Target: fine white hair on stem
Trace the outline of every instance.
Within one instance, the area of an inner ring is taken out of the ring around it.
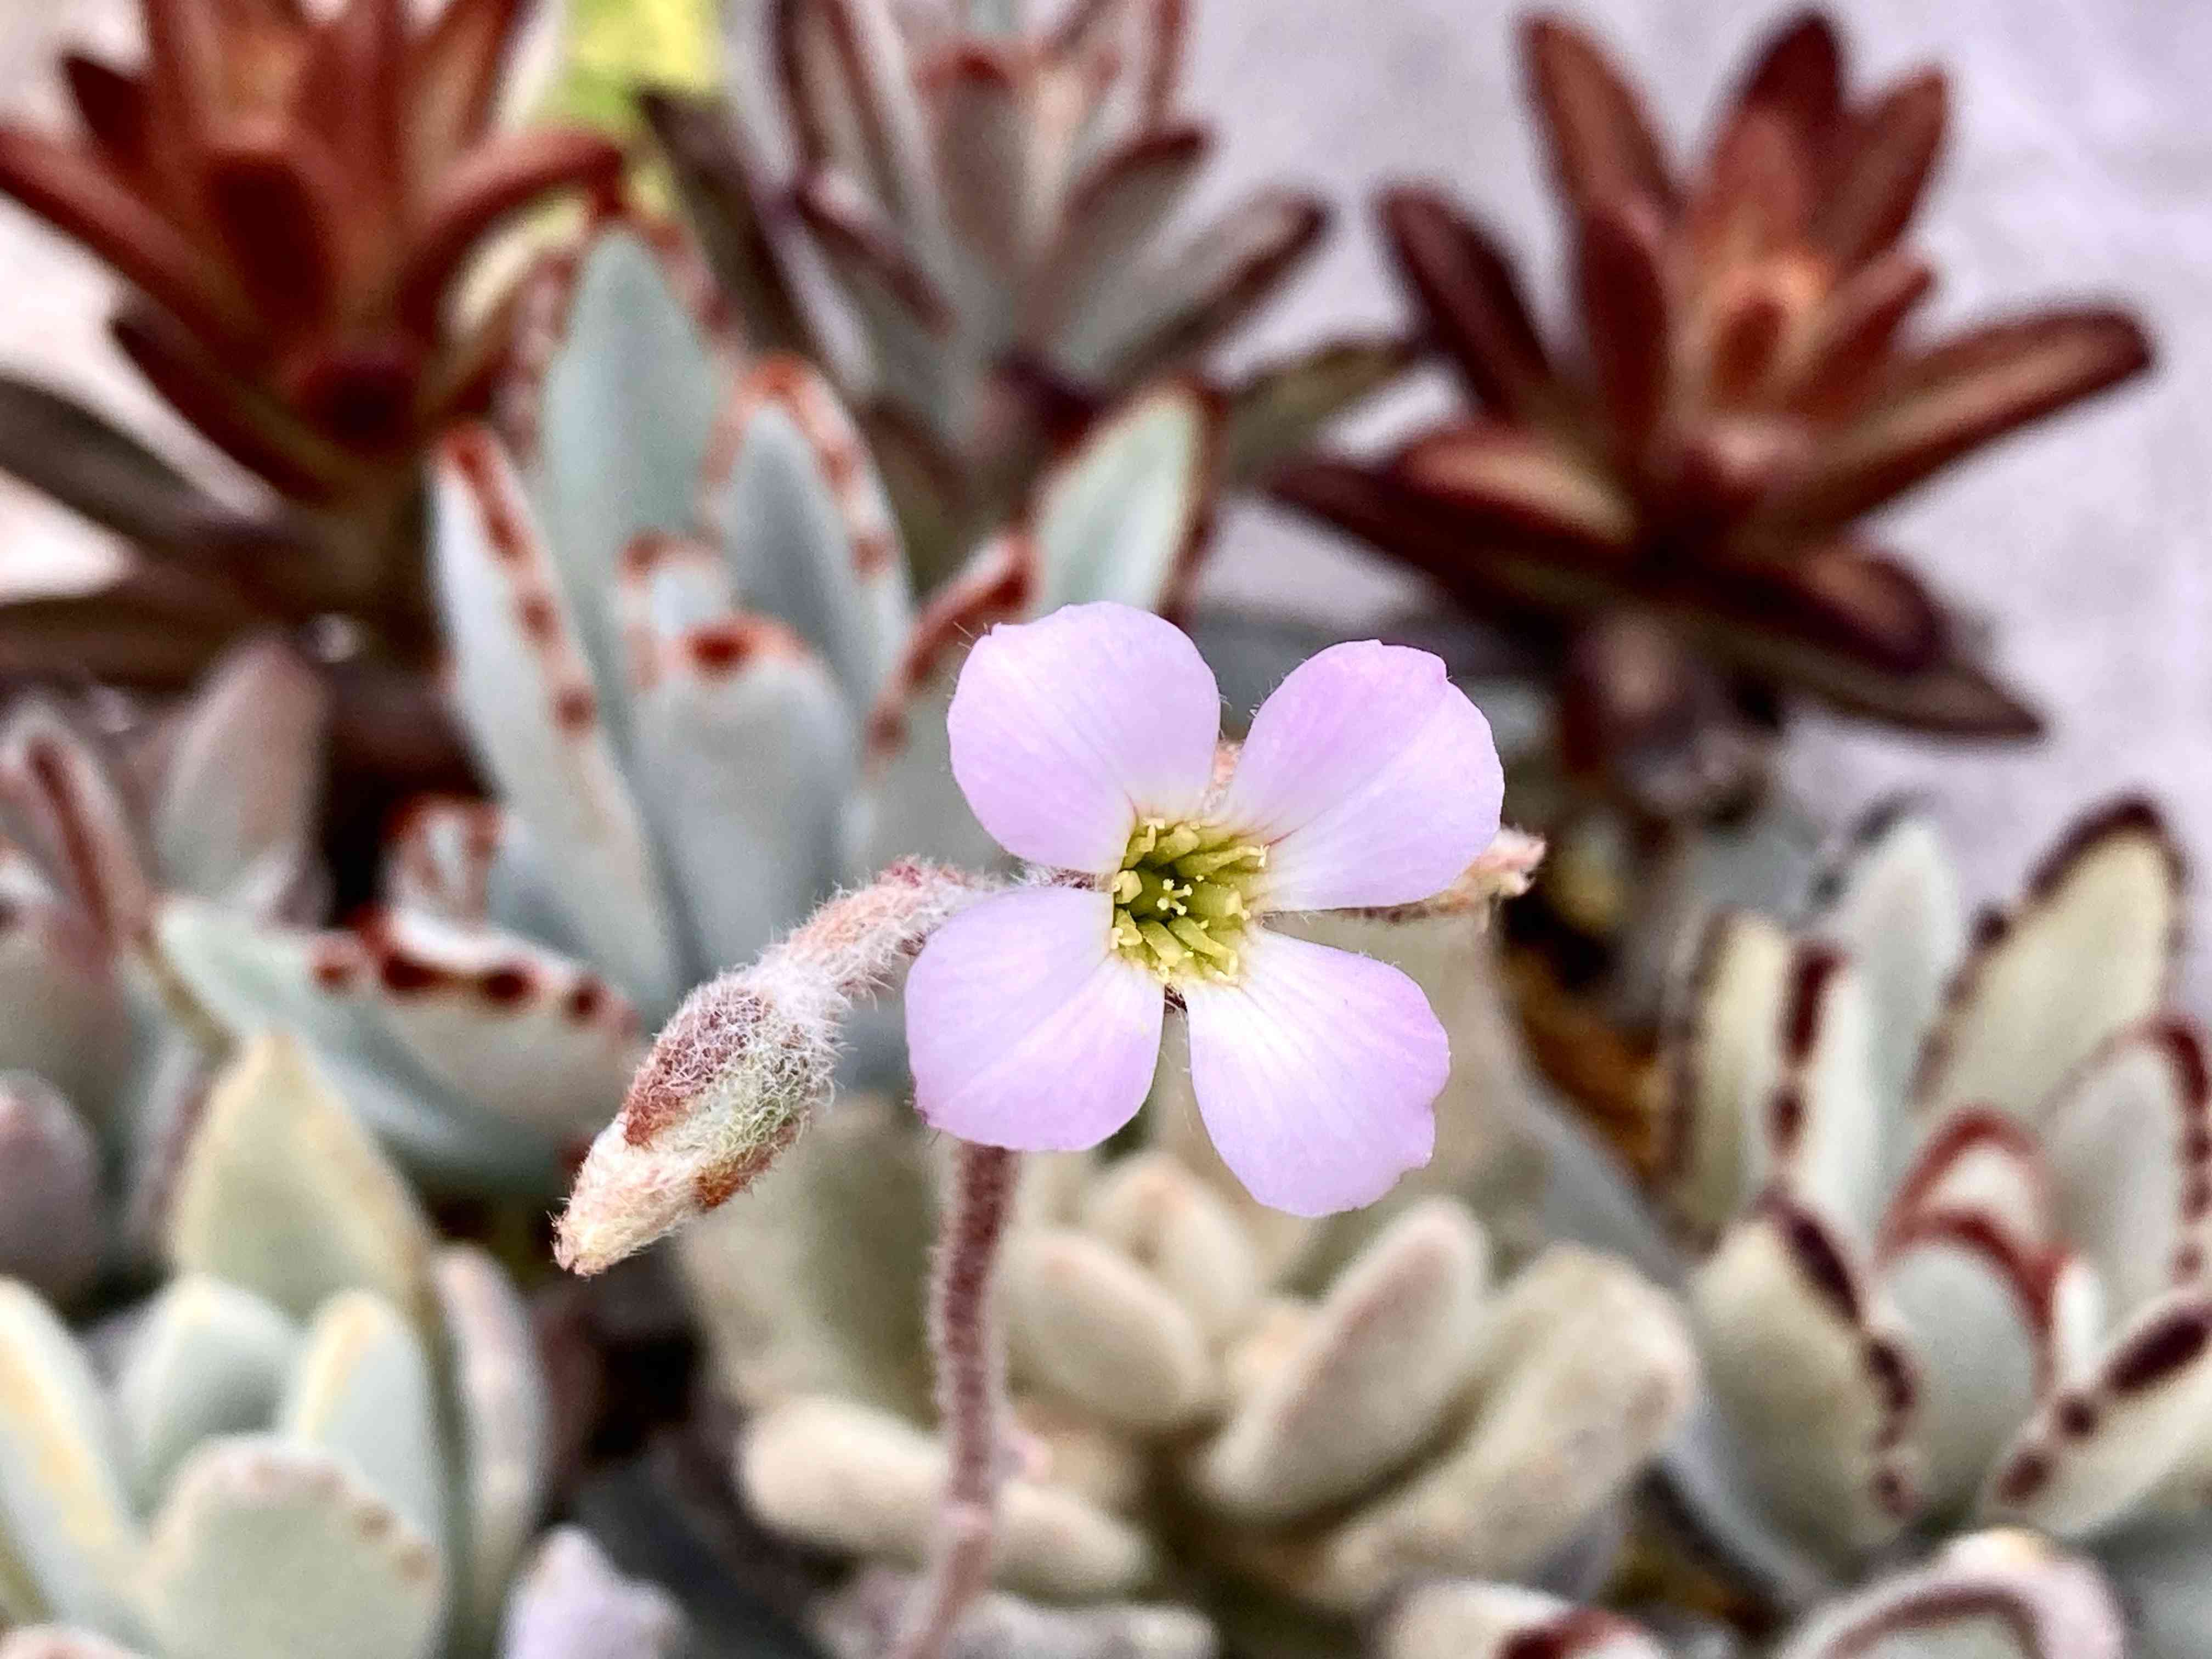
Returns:
[[[947,919],[1004,884],[1000,879],[911,859],[891,865],[871,884],[836,896],[749,966],[726,973],[693,992],[660,1033],[633,1081],[616,1118],[593,1139],[556,1231],[556,1254],[562,1266],[584,1275],[601,1271],[744,1189],[763,1172],[830,1097],[843,1023],[856,1000],[876,994]]]

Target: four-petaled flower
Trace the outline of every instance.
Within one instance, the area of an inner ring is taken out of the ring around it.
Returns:
[[[1157,616],[1096,603],[989,632],[965,662],[948,716],[952,771],[981,823],[1012,854],[1075,877],[988,899],[943,927],[914,963],[907,990],[908,1037],[918,1110],[931,1125],[970,1141],[1023,1150],[1076,1150],[1098,1144],[1133,1118],[1150,1090],[1169,1000],[1185,1011],[1194,1095],[1209,1133],[1229,1167],[1261,1201],[1297,1214],[1319,1215],[1370,1203],[1431,1153],[1434,1102],[1449,1068],[1448,1038],[1419,987],[1389,965],[1267,929],[1269,914],[1413,904],[1445,889],[1486,848],[1498,829],[1503,775],[1487,723],[1429,653],[1369,641],[1331,647],[1293,671],[1256,714],[1231,776],[1216,781],[1220,701],[1213,677],[1187,636]]]

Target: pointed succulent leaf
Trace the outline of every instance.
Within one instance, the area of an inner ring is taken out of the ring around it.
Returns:
[[[1942,70],[1928,70],[1905,77],[1851,120],[1847,143],[1832,160],[1835,183],[1816,206],[1813,234],[1818,242],[1848,269],[1869,259],[1895,241],[1916,212],[1941,149],[1948,120],[1948,92]]]
[[[323,744],[329,716],[329,694],[314,672],[284,644],[265,641],[241,647],[224,659],[191,706],[173,738],[151,826],[154,847],[165,887],[216,897],[282,885],[296,876],[312,857],[322,781]]]
[[[927,247],[939,234],[941,211],[927,121],[896,19],[884,0],[779,0],[774,15],[777,64],[803,162],[811,167],[833,164],[866,184],[878,205],[908,237]]]
[[[939,1443],[896,1418],[851,1401],[801,1395],[751,1419],[739,1443],[738,1483],[752,1510],[771,1528],[797,1541],[854,1556],[918,1568],[927,1558],[946,1470],[946,1455]],[[1126,1593],[1149,1576],[1155,1565],[1145,1535],[1068,1491],[1017,1479],[1006,1484],[1001,1496],[995,1560],[996,1582],[1012,1591],[1060,1600],[1092,1600]]]
[[[1644,198],[1665,206],[1676,193],[1657,139],[1638,96],[1589,36],[1557,15],[1544,15],[1523,23],[1521,38],[1524,70],[1547,139],[1553,179],[1560,191],[1578,206],[1620,198]]]
[[[488,432],[466,428],[447,437],[435,476],[435,562],[457,664],[457,696],[476,743],[503,799],[527,822],[545,859],[561,870],[575,928],[592,945],[593,959],[642,1004],[659,1008],[674,1001],[681,975],[665,903],[637,807],[619,771],[609,732],[548,555],[509,465]]]
[[[1772,1196],[1730,1230],[1691,1283],[1691,1299],[1710,1388],[1775,1516],[1795,1534],[1835,1553],[1856,1554],[1893,1537],[1918,1505],[1917,1457],[1908,1442],[1917,1370],[1894,1310],[1842,1235],[1807,1211]]]
[[[134,813],[121,779],[100,753],[53,708],[38,700],[20,703],[0,726],[0,830],[37,861],[47,881],[86,915],[111,945],[131,939],[148,917],[152,887]]]
[[[1392,1588],[1419,1577],[1525,1577],[1570,1546],[1606,1505],[1616,1499],[1680,1428],[1698,1388],[1698,1353],[1671,1299],[1626,1267],[1585,1250],[1557,1246],[1519,1277],[1490,1312],[1477,1354],[1472,1419],[1455,1441],[1404,1486],[1356,1511],[1324,1540],[1314,1595],[1345,1608],[1369,1606]]]
[[[1220,466],[1224,482],[1249,484],[1318,438],[1331,421],[1390,386],[1414,365],[1417,352],[1408,341],[1395,338],[1347,338],[1328,341],[1288,359],[1263,365],[1229,389]]]
[[[1909,1236],[1956,1218],[1970,1216],[1993,1231],[2002,1249],[2022,1261],[2033,1260],[2067,1237],[2057,1229],[2051,1175],[2042,1145],[2010,1116],[1992,1108],[1961,1108],[1929,1128],[1899,1182],[1882,1224],[1881,1245],[1888,1249]]]
[[[1261,1267],[1249,1236],[1226,1200],[1170,1153],[1152,1151],[1122,1158],[1088,1188],[1080,1218],[1083,1225],[1132,1259],[1178,1300],[1209,1342],[1226,1341],[1246,1326],[1258,1307],[1262,1287]]]
[[[706,533],[719,544],[745,608],[779,617],[826,656],[857,715],[871,708],[896,664],[914,622],[908,579],[887,498],[860,434],[827,381],[801,359],[781,357],[762,362],[738,382],[720,415],[700,477],[700,514]]]
[[[1040,480],[1031,505],[1030,531],[1038,571],[1029,613],[1042,616],[1068,604],[1107,599],[1154,611],[1178,599],[1209,513],[1218,416],[1206,396],[1190,386],[1170,384],[1142,394],[1114,410]]]
[[[394,905],[461,924],[481,923],[489,918],[491,872],[514,821],[498,804],[437,795],[416,799],[403,808],[384,843],[380,889]]]
[[[1800,941],[1793,951],[1779,1036],[1779,1072],[1771,1097],[1751,1103],[1773,1169],[1802,1201],[1866,1233],[1875,1224],[1883,1190],[1885,1140],[1895,1125],[1890,1103],[1881,1093],[1872,1066],[1876,1035],[1872,1012],[1853,963],[1835,946]]]
[[[624,655],[609,601],[625,548],[641,532],[678,532],[691,524],[696,476],[714,422],[726,353],[689,305],[671,256],[641,226],[617,221],[592,235],[570,272],[550,271],[538,278],[561,308],[536,388],[536,450],[525,471],[558,586],[590,665],[592,684],[617,727],[627,682]]]
[[[1188,1312],[1160,1283],[1113,1246],[1069,1227],[1018,1228],[1004,1247],[1000,1288],[1011,1362],[1018,1377],[1040,1384],[1116,1426],[1164,1434],[1186,1425],[1212,1405],[1218,1383],[1205,1337]]]
[[[22,1280],[49,1298],[64,1303],[87,1286],[98,1268],[105,1245],[100,1151],[91,1132],[64,1097],[40,1078],[27,1073],[0,1073],[0,1274]],[[16,1004],[12,1018],[27,1018],[27,1005]]]
[[[2119,1328],[2093,1376],[2047,1398],[2020,1429],[1991,1470],[1979,1498],[1984,1515],[2030,1524],[2062,1538],[2084,1537],[2109,1527],[2196,1455],[2206,1412],[2212,1407],[2212,1304],[2200,1285],[2177,1287],[2142,1309]]]
[[[422,1336],[388,1301],[368,1290],[339,1291],[321,1304],[307,1331],[275,1419],[275,1431],[289,1443],[327,1450],[431,1545],[442,1559],[446,1527],[447,1475],[441,1442],[438,1403]]]
[[[1964,1103],[1990,1103],[2033,1123],[2054,1089],[2106,1041],[2156,1012],[2166,996],[2184,900],[2179,854],[2160,817],[2147,802],[2121,801],[2078,824],[2039,867],[2014,910],[1986,926],[1950,988],[1939,1023],[1928,1039],[1916,1085],[1918,1109],[1931,1118]]]
[[[1725,1224],[1766,1177],[1772,1147],[1764,1113],[1782,1070],[1783,1012],[1790,988],[1791,941],[1778,926],[1750,912],[1726,910],[1709,921],[1678,997],[1666,1036],[1669,1115],[1661,1164],[1662,1189],[1679,1217],[1698,1234],[1709,1237]]]
[[[1928,1029],[1965,946],[1963,904],[1954,866],[1933,824],[1896,803],[1871,815],[1853,831],[1848,850],[1819,882],[1809,932],[1849,952],[1873,1011],[1876,1079],[1884,1111],[1895,1111],[1907,1095],[1920,1036]]]
[[[58,900],[51,889],[22,856],[0,846],[0,1004],[15,1012],[0,1031],[0,1066],[46,1079],[76,1099],[91,1102],[112,1098],[128,1060],[130,1015],[106,950],[88,917]]]
[[[130,1462],[132,1488],[141,1510],[150,1511],[184,1460],[203,1439],[262,1427],[274,1416],[301,1334],[291,1320],[260,1297],[222,1280],[194,1273],[173,1279],[155,1298],[130,1340],[116,1383],[116,1403]]]
[[[919,264],[847,174],[830,171],[805,177],[794,191],[793,205],[846,301],[857,314],[872,349],[878,394],[926,422],[943,428],[954,416],[951,404],[956,314],[941,286]]]
[[[1579,454],[1546,434],[1479,419],[1443,428],[1413,442],[1391,463],[1390,474],[1432,511],[1443,513],[1455,526],[1484,526],[1492,536],[1530,535],[1590,556],[1602,556],[1629,540],[1634,524],[1634,505]]]
[[[270,1034],[249,1042],[216,1081],[178,1177],[165,1233],[168,1255],[179,1270],[200,1270],[257,1292],[295,1317],[309,1317],[325,1297],[345,1288],[371,1289],[418,1320],[428,1312],[431,1231],[412,1194],[294,1038]]]
[[[1297,191],[1271,191],[1249,198],[1164,259],[1141,284],[1132,283],[1127,305],[1101,306],[1080,336],[1062,342],[1059,361],[1074,374],[1107,386],[1127,387],[1188,365],[1267,302],[1318,247],[1327,228],[1328,210],[1318,199]]]
[[[30,1611],[130,1634],[137,1630],[136,1601],[142,1546],[123,1472],[118,1425],[87,1359],[57,1317],[31,1290],[16,1281],[0,1279],[0,1584],[13,1600],[16,1574],[36,1600]]]
[[[2194,1027],[2177,1018],[2148,1024],[2119,1038],[2079,1070],[2047,1115],[2041,1137],[2051,1177],[2057,1231],[2094,1266],[2116,1316],[2125,1316],[2177,1279],[2196,1277],[2212,1260],[2212,1080],[2209,1080],[2203,1040]]]
[[[291,1659],[308,1651],[333,1659],[427,1659],[434,1650],[445,1596],[441,1569],[434,1545],[330,1453],[266,1437],[242,1436],[208,1441],[185,1463],[155,1520],[143,1585],[149,1620],[164,1659]]]
[[[701,1318],[714,1380],[732,1401],[752,1407],[795,1393],[834,1395],[911,1417],[926,1413],[931,1396],[923,1323],[923,1270],[935,1221],[934,1188],[922,1145],[908,1117],[883,1096],[848,1096],[797,1140],[739,1203],[726,1205],[678,1237],[675,1257]]]
[[[2089,1562],[2063,1556],[2027,1534],[1987,1532],[1960,1540],[1925,1568],[1885,1579],[1812,1615],[1781,1647],[1777,1659],[1850,1659],[1856,1655],[1970,1654],[1996,1659],[2119,1659],[2130,1650],[2122,1611],[2104,1577]]]
[[[1898,363],[1875,387],[1870,406],[1856,421],[1819,447],[1813,464],[1769,509],[1778,518],[1799,526],[1839,526],[1905,491],[1960,456],[2142,371],[2151,363],[2150,347],[2139,325],[2124,312],[2062,311],[1987,325]]]
[[[796,296],[782,256],[769,228],[768,197],[743,151],[736,122],[718,97],[689,95],[661,88],[641,92],[637,101],[666,159],[688,222],[695,228],[720,289],[732,299],[747,342],[757,350],[795,352],[821,360],[811,325]]]
[[[499,1649],[502,1659],[676,1659],[684,1650],[685,1625],[677,1601],[659,1587],[626,1578],[614,1569],[586,1533],[566,1525],[550,1531],[536,1550],[507,1606]]]
[[[1096,327],[1095,314],[1102,303],[1109,304],[1128,279],[1128,270],[1181,203],[1211,152],[1212,134],[1201,126],[1182,125],[1147,131],[1096,161],[1068,191],[1058,232],[1032,289],[1032,309],[1025,322],[1024,335],[1049,357],[1062,340],[1084,340]]]
[[[1288,1521],[1366,1491],[1434,1435],[1471,1376],[1488,1275],[1488,1242],[1470,1213],[1449,1200],[1431,1200],[1404,1215],[1372,1243],[1334,1285],[1297,1344],[1238,1406],[1198,1466],[1197,1481],[1207,1499],[1243,1520],[1262,1524]]]
[[[434,1270],[461,1453],[453,1499],[461,1516],[456,1535],[466,1541],[455,1595],[456,1613],[467,1630],[487,1633],[496,1623],[505,1592],[535,1528],[548,1484],[552,1451],[549,1391],[536,1336],[518,1292],[493,1259],[471,1246],[452,1246],[442,1252]]]
[[[1668,1659],[1665,1650],[1624,1620],[1516,1585],[1459,1580],[1422,1585],[1407,1595],[1389,1614],[1378,1641],[1379,1659],[1520,1659],[1523,1654],[1553,1659]]]
[[[1880,1267],[1881,1289],[1914,1336],[1917,1358],[1913,1441],[1922,1457],[1922,1498],[1935,1513],[1954,1515],[1971,1502],[1993,1460],[2034,1407],[2039,1391],[2054,1385],[2050,1273],[2040,1257],[2022,1257],[1996,1228],[1973,1225],[1969,1216],[1925,1222],[1891,1243]]]
[[[1429,332],[1449,356],[1475,401],[1485,411],[1522,421],[1540,414],[1555,398],[1553,372],[1510,256],[1489,229],[1458,210],[1438,192],[1419,185],[1386,189],[1377,201],[1376,215],[1400,273],[1422,308]]]
[[[1018,50],[970,40],[931,66],[937,137],[934,152],[939,185],[952,229],[996,286],[1008,289],[1026,276],[1054,185],[1031,115],[1032,102],[1051,82],[1036,62]]]
[[[986,1595],[969,1605],[951,1635],[947,1652],[964,1656],[1020,1656],[1022,1659],[1215,1659],[1218,1642],[1205,1617],[1184,1607],[1133,1604],[1057,1608],[1002,1595]],[[834,1659],[871,1659],[889,1650],[918,1582],[914,1576],[875,1567],[865,1570],[814,1609],[813,1631]]]

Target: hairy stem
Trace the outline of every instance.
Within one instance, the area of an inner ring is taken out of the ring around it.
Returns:
[[[928,1570],[915,1589],[891,1650],[891,1659],[939,1659],[964,1609],[989,1586],[1002,1473],[1006,1352],[991,1302],[998,1257],[1011,1205],[1018,1155],[1004,1149],[960,1143],[931,1290],[931,1334],[940,1421],[950,1450],[948,1472]]]

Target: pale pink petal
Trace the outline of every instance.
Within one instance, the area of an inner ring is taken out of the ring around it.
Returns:
[[[1367,957],[1255,928],[1246,933],[1243,972],[1237,983],[1199,982],[1182,988],[1188,1014],[1193,1085],[1201,1116],[1225,1164],[1262,1203],[1295,1214],[1314,1216],[1358,1207],[1382,1197],[1403,1172],[1427,1163],[1435,1142],[1433,1104],[1450,1067],[1448,1038],[1418,985],[1396,969]]]
[[[1160,982],[1109,948],[1110,900],[1103,891],[1037,887],[994,897],[956,916],[933,936],[910,969],[905,996],[909,1057],[918,1112],[930,1125],[971,1142],[1022,1150],[1075,1150],[1095,1146],[1129,1121],[1150,1090],[1159,1048],[1164,998]]]
[[[979,821],[1007,851],[1036,863],[1099,874],[1116,870],[1137,817],[1151,814],[1171,819],[1194,816],[1209,784],[1218,732],[1218,696],[1213,677],[1187,635],[1158,617],[1120,605],[1097,603],[1066,607],[1037,622],[996,626],[972,647],[947,715],[952,772]]]
[[[1427,652],[1370,641],[1332,646],[1292,671],[1255,715],[1218,816],[1236,828],[1271,843],[1267,885],[1255,897],[1264,908],[1296,910],[1408,903],[1431,896],[1453,882],[1491,842],[1498,830],[1503,773],[1486,719],[1448,678],[1443,662]]]

